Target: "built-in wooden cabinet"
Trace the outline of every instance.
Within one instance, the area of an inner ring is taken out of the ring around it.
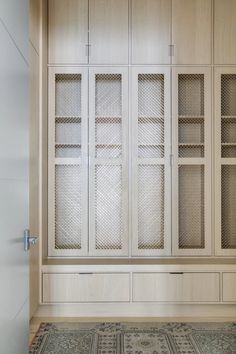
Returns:
[[[133,67],[131,75],[131,89],[132,111],[131,123],[132,145],[131,153],[132,165],[132,176],[131,180],[132,190],[132,254],[139,256],[170,255],[171,251],[171,197],[170,142],[170,68],[152,67]]]
[[[224,64],[226,65],[235,64],[236,60],[236,40],[235,42],[236,34],[236,23],[235,18],[236,8],[236,4],[235,0],[214,0],[214,64]]]
[[[174,46],[173,50],[172,63],[175,64],[211,64],[211,54],[212,32],[212,0],[172,0],[172,43]]]
[[[171,36],[171,0],[132,0],[131,22],[132,48],[132,64],[170,64],[171,60],[170,52]]]
[[[172,107],[173,163],[172,179],[173,187],[172,211],[173,217],[172,232],[173,244],[173,254],[178,255],[211,255],[211,69],[202,67],[179,67],[172,70]]]
[[[89,68],[89,177],[89,254],[95,256],[105,255],[122,256],[128,256],[128,250],[129,234],[128,227],[128,127],[129,123],[128,110],[128,69],[116,67],[107,68],[101,67]]]
[[[128,14],[129,16],[128,7],[129,9],[128,0],[89,0],[89,64],[128,64]]]
[[[236,67],[217,67],[215,70],[215,184],[215,201],[216,245],[216,253],[219,255],[236,255],[236,220],[235,216],[236,210],[236,127]]]
[[[88,0],[48,0],[48,60],[49,64],[87,64],[88,62]]]
[[[49,177],[48,184],[48,197],[49,205],[48,209],[49,217],[48,233],[49,237],[48,244],[48,252],[49,256],[76,256],[87,255],[88,240],[87,236],[88,232],[87,222],[88,204],[88,164],[87,160],[88,152],[88,69],[76,67],[72,68],[58,67],[49,69],[49,104],[48,127],[49,144],[48,147],[48,173]]]

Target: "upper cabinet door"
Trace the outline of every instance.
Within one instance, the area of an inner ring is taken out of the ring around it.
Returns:
[[[90,58],[89,60],[91,64],[128,64],[128,0],[90,0],[89,11],[89,25],[90,29],[89,33],[90,49]]]
[[[172,61],[173,64],[211,64],[211,30],[212,26],[211,21],[211,14],[212,10],[211,5],[211,0],[172,0],[172,42],[174,46],[174,55]]]
[[[132,64],[170,64],[169,45],[171,42],[171,0],[132,0]]]
[[[215,12],[214,17],[215,21],[214,28],[214,58],[215,64],[236,64],[236,44],[235,40],[236,36],[236,23],[235,19],[236,7],[236,0],[215,0]]]
[[[84,64],[88,63],[87,49],[88,39],[88,0],[49,0],[49,26],[48,30],[49,46],[49,64]]]

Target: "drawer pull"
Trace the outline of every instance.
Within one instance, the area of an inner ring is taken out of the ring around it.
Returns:
[[[175,275],[173,274],[182,275],[185,273],[181,272],[171,272],[168,274],[172,274]]]
[[[77,273],[80,275],[93,275],[95,273],[89,272],[85,272],[81,273]]]

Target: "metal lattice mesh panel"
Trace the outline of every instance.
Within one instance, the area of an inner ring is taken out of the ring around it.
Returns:
[[[122,113],[122,97],[121,74],[97,74],[96,77],[95,101],[95,108],[96,106],[95,113],[96,117],[121,117]]]
[[[204,116],[204,74],[179,74],[178,89],[178,98],[179,116],[186,116],[195,117]]]
[[[182,249],[199,249],[204,248],[205,244],[205,231],[204,208],[204,166],[200,165],[181,165],[179,168],[179,234],[179,248]]]
[[[147,158],[150,157],[155,157],[159,158],[164,156],[164,74],[139,74],[138,77],[138,153],[139,157]]]
[[[225,146],[226,145],[222,146],[222,157],[227,158],[235,158],[236,156],[236,146],[227,145]]]
[[[62,120],[57,119],[56,122],[56,126],[55,137],[56,143],[65,145],[68,144],[81,144],[81,123],[75,118],[65,118]]]
[[[122,208],[123,210],[122,195],[122,166],[118,165],[97,165],[95,169],[95,239],[96,249],[103,249],[107,250],[118,249],[122,249],[123,223]]]
[[[81,74],[56,74],[56,81],[55,85],[56,89],[55,95],[56,103],[56,116],[61,117],[81,117]]]
[[[225,74],[221,75],[221,115],[224,116],[236,116],[236,74]]]
[[[165,195],[164,186],[164,166],[160,165],[139,165],[138,174],[138,249],[164,249],[164,193]]]
[[[204,122],[199,121],[190,119],[179,123],[179,128],[178,126],[179,134],[179,143],[188,143],[192,144],[196,143],[204,143]]]
[[[110,119],[97,118],[96,121],[95,137],[96,141],[96,157],[111,158],[116,158],[121,156],[122,148],[121,150],[122,138],[122,127],[120,118],[108,118]]]
[[[179,152],[179,157],[183,158],[186,157],[204,157],[204,74],[180,74],[178,84],[178,93],[179,115],[178,130]]]
[[[56,145],[56,158],[80,158],[81,156],[81,148],[77,145],[73,145],[67,146],[69,145],[58,144],[60,145]]]
[[[77,165],[57,165],[55,168],[55,249],[81,249],[81,167]]]
[[[121,74],[97,74],[96,77],[95,107],[96,121],[95,133],[96,153],[96,157],[105,158],[116,158],[121,156],[122,152],[122,122],[121,118],[122,114],[122,89]]]
[[[236,165],[223,165],[221,171],[221,186],[222,184],[221,195],[222,200],[221,203],[221,221],[222,249],[232,249],[236,248],[236,216],[235,218],[236,212]]]

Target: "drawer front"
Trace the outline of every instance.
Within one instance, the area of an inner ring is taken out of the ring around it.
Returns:
[[[180,273],[176,274],[166,273],[133,273],[133,302],[151,302],[155,301],[172,302],[216,302],[220,300],[219,294],[220,282],[219,273]]]
[[[223,301],[228,302],[236,302],[236,273],[223,273]]]
[[[70,302],[125,302],[129,301],[129,274],[101,274],[93,273],[91,274],[43,274],[43,302],[47,303]]]

